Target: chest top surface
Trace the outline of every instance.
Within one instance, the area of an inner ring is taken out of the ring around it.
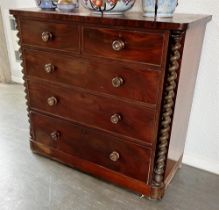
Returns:
[[[121,26],[125,26],[137,28],[157,29],[166,30],[185,30],[189,27],[196,24],[204,24],[211,20],[212,15],[188,14],[174,14],[174,17],[170,18],[157,18],[156,22],[153,18],[143,17],[142,12],[128,12],[121,16],[109,15],[102,16],[97,14],[93,14],[89,12],[83,12],[79,11],[70,13],[65,13],[58,11],[44,11],[37,8],[31,9],[18,9],[9,11],[15,16],[19,16],[20,18],[24,18],[41,19],[59,21],[71,21],[75,22],[93,24],[104,25]]]

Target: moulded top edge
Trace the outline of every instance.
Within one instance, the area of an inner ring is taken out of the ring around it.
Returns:
[[[43,19],[49,19],[63,21],[70,21],[86,23],[105,25],[120,26],[134,27],[141,28],[160,29],[165,30],[185,30],[195,24],[205,24],[212,19],[212,15],[190,14],[183,14],[175,13],[172,18],[157,18],[155,21],[154,18],[147,17],[143,17],[142,12],[128,12],[121,15],[104,15],[94,14],[90,12],[83,12],[79,10],[69,13],[65,13],[58,11],[48,11],[42,10],[38,8],[34,8],[30,9],[22,9],[10,10],[11,14],[18,17],[28,18]]]

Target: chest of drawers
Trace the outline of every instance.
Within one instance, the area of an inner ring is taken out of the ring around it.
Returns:
[[[161,199],[164,194],[165,190],[181,163],[196,76],[198,68],[205,28],[211,17],[202,15],[177,15],[173,18],[155,21],[142,17],[140,13],[131,13],[121,17],[102,17],[81,13],[65,13],[40,11],[34,10],[10,10],[17,20],[23,64],[22,62],[30,126],[30,140],[31,148],[34,152],[58,161],[153,199]]]

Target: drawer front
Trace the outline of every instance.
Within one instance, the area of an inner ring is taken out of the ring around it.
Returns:
[[[156,122],[155,124],[156,113],[153,111],[144,107],[138,106],[120,101],[111,99],[112,98],[98,96],[68,88],[52,85],[48,83],[39,82],[33,81],[28,81],[30,100],[30,104],[32,108],[50,113],[67,119],[94,127],[103,130],[133,138],[142,140],[152,144],[155,138]]]
[[[159,71],[147,70],[145,65],[128,64],[121,62],[98,61],[97,59],[85,59],[74,57],[62,56],[58,54],[54,54],[30,50],[24,50],[27,75],[57,82],[59,82],[76,86],[121,97],[139,101],[152,105],[156,105],[159,98],[159,91],[161,84],[161,72]]]
[[[162,32],[158,33],[154,32],[152,33],[148,32],[144,32],[134,31],[133,32],[122,30],[117,30],[93,28],[85,27],[83,31],[83,36],[84,40],[83,45],[83,50],[85,54],[100,56],[110,58],[124,60],[130,60],[130,61],[147,63],[159,66],[165,61],[165,55],[167,50],[168,34]]]
[[[148,178],[149,168],[150,166],[151,150],[138,146],[132,143],[123,141],[122,139],[107,135],[105,133],[79,126],[60,120],[32,113],[31,118],[34,140],[38,142],[48,146],[80,158],[89,161],[126,175],[139,180],[146,182]]]
[[[22,44],[34,46],[38,47],[49,48],[67,51],[78,51],[78,53],[80,49],[79,46],[80,46],[79,41],[79,28],[78,26],[74,24],[58,23],[54,23],[37,21],[25,20],[21,20],[21,30]]]

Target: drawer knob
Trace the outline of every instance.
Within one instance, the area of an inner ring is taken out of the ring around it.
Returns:
[[[50,96],[47,100],[48,105],[51,106],[55,106],[58,102],[57,98],[53,96],[51,98]]]
[[[43,42],[47,42],[52,39],[53,36],[51,32],[43,32],[42,35],[42,40]]]
[[[55,66],[51,64],[45,64],[44,68],[45,72],[49,74],[53,72],[55,70]]]
[[[124,50],[125,44],[122,40],[115,40],[114,42],[113,40],[112,47],[114,51],[121,51],[123,48]]]
[[[60,134],[61,135],[59,131],[55,131],[51,133],[50,136],[52,140],[56,141],[60,138]]]
[[[122,86],[124,82],[123,78],[119,77],[116,77],[112,79],[112,83],[113,87],[117,88]]]
[[[121,122],[122,118],[120,114],[115,114],[111,116],[111,122],[114,124],[118,124],[120,120]]]
[[[110,160],[112,160],[114,162],[118,161],[120,157],[119,153],[115,151],[113,151],[109,156]]]

